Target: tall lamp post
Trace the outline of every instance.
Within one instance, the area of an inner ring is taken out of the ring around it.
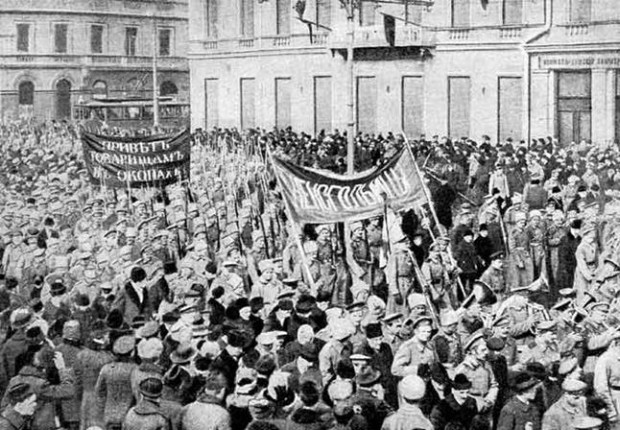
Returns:
[[[361,0],[340,0],[341,5],[345,9],[347,17],[347,50],[346,57],[347,79],[347,174],[354,174],[355,144],[355,119],[354,106],[355,108],[354,65],[353,61],[354,53],[355,29],[355,10],[359,9]]]
[[[158,33],[156,12],[154,10],[153,15],[153,37],[152,46],[153,44],[152,53],[152,82],[153,114],[153,128],[155,129],[159,127],[160,121],[159,102],[158,73]]]

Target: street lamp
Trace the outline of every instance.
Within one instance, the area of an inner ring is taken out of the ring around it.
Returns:
[[[354,91],[354,67],[353,58],[354,52],[355,10],[359,9],[361,0],[340,0],[341,5],[345,10],[347,17],[347,53],[346,57],[347,77],[347,111],[348,116],[347,121],[347,174],[354,174],[355,138]]]

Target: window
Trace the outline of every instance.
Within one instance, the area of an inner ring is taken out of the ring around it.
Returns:
[[[326,27],[331,27],[331,0],[316,0],[316,22],[320,25]]]
[[[292,8],[290,0],[276,0],[276,33],[279,35],[290,35],[290,28],[291,10]]]
[[[291,82],[290,78],[278,78],[275,80],[276,98],[275,102],[276,112],[276,128],[283,129],[291,125]]]
[[[589,71],[583,72],[579,71],[577,72],[558,72],[557,99],[558,120],[557,125],[559,137],[562,144],[579,143],[582,139],[591,139],[591,75]]]
[[[240,82],[241,91],[240,92],[241,120],[241,129],[243,130],[255,127],[255,80],[252,78],[242,78]]]
[[[54,29],[54,47],[55,45],[54,52],[57,53],[67,53],[67,49],[68,43],[67,44],[68,36],[68,24],[55,24]]]
[[[366,1],[361,1],[359,8],[359,22],[361,26],[371,26],[375,25],[375,18],[376,6],[374,2]]]
[[[206,27],[206,37],[212,39],[217,38],[218,33],[217,29],[218,23],[218,0],[206,0],[206,17],[205,21]]]
[[[452,0],[451,21],[451,25],[454,27],[466,27],[470,26],[470,12],[471,0]]]
[[[165,57],[171,55],[171,49],[172,29],[159,29],[159,56]]]
[[[523,0],[503,0],[503,25],[519,25],[523,23]]]
[[[103,39],[104,25],[91,25],[90,43],[91,49],[91,54],[103,54]]]
[[[450,137],[456,139],[463,137],[468,137],[470,133],[471,113],[471,85],[469,77],[448,77],[448,90],[449,96],[448,103],[449,107],[448,122],[448,132]]]
[[[165,81],[161,84],[160,89],[160,96],[168,96],[177,95],[178,93],[178,89],[177,87],[173,82],[169,81]]]
[[[217,79],[205,79],[205,127],[207,131],[219,125],[219,113],[218,109],[219,97],[219,88]]]
[[[498,114],[499,133],[498,141],[505,141],[510,137],[517,141],[521,139],[523,131],[522,130],[522,97],[523,93],[522,84],[522,79],[518,77],[499,77],[498,96],[499,103]]]
[[[570,4],[569,17],[570,22],[591,22],[591,0],[568,0]]]
[[[136,56],[137,38],[138,33],[138,29],[134,27],[126,27],[125,32],[125,55],[131,57]]]
[[[30,46],[29,42],[30,38],[30,24],[19,23],[21,24],[17,24],[17,51],[22,52],[30,52]]]
[[[248,38],[254,38],[254,0],[241,0],[240,14],[241,12],[240,21],[240,33],[241,37]]]
[[[100,81],[96,81],[93,85],[93,98],[98,99],[103,99],[107,97],[107,86],[106,82],[99,80]]]
[[[329,76],[318,76],[314,78],[314,122],[315,134],[320,133],[322,129],[327,133],[331,132],[332,128],[332,78]]]
[[[32,106],[34,103],[34,84],[30,81],[25,81],[20,83],[18,88],[19,98],[19,105],[26,106]]]
[[[377,90],[375,77],[357,77],[357,123],[358,131],[364,133],[376,133],[377,102]]]
[[[424,98],[423,89],[423,78],[418,76],[404,76],[402,79],[402,93],[401,97],[402,115],[402,127],[408,137],[416,137],[423,133],[423,102]]]

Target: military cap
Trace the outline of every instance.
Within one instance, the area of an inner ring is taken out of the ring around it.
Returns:
[[[468,351],[477,344],[477,342],[483,339],[484,337],[484,333],[482,330],[478,330],[469,336],[466,341],[464,345],[463,349],[466,353]]]
[[[416,329],[419,325],[426,322],[430,324],[432,326],[433,321],[431,317],[427,315],[422,315],[413,320],[412,325],[412,329]]]
[[[573,371],[578,365],[578,360],[577,358],[573,356],[569,356],[561,360],[561,361],[558,368],[558,374],[561,375],[567,375]]]
[[[400,313],[391,313],[393,314],[389,314],[384,317],[383,317],[381,321],[386,324],[388,324],[392,322],[402,318],[404,314]]]

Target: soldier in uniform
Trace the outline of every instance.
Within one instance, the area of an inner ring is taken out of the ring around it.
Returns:
[[[397,352],[400,346],[406,339],[401,337],[402,325],[402,321],[403,315],[400,313],[394,313],[388,314],[380,321],[383,323],[383,332],[384,340],[390,347],[393,355]]]
[[[599,357],[594,370],[594,379],[593,386],[595,394],[605,401],[607,411],[607,415],[610,424],[609,429],[620,429],[620,367],[617,362],[620,360],[620,341],[617,337],[611,343],[606,351]]]
[[[438,361],[444,365],[449,371],[455,368],[461,362],[463,355],[461,338],[457,330],[459,320],[456,311],[448,310],[441,314],[440,319],[441,326],[438,331],[433,337],[431,341],[437,354]]]
[[[339,361],[348,359],[352,353],[352,347],[349,339],[353,333],[353,328],[344,322],[335,326],[332,333],[332,339],[324,345],[319,354],[319,369],[322,375],[323,381],[323,386],[327,386],[336,375],[336,368]]]
[[[431,298],[438,309],[446,309],[455,306],[458,302],[456,295],[456,291],[452,288],[451,277],[443,262],[439,249],[439,244],[435,243],[430,247],[428,256],[425,262],[422,264],[421,271],[425,279],[429,283]]]
[[[510,255],[508,260],[507,277],[506,281],[510,289],[530,285],[533,281],[533,264],[530,252],[530,245],[529,236],[526,230],[526,215],[520,212],[515,215],[516,224],[513,230],[509,234],[509,245]]]
[[[387,312],[405,312],[406,310],[404,306],[406,298],[414,287],[415,273],[414,264],[411,260],[409,248],[409,240],[406,236],[402,235],[402,237],[395,239],[392,249],[392,253],[389,259],[386,274],[390,291],[390,296],[387,303]]]
[[[455,374],[463,373],[472,383],[470,394],[477,402],[478,409],[482,415],[488,418],[490,423],[493,407],[497,399],[499,389],[498,384],[490,364],[485,358],[489,352],[482,331],[477,331],[468,338],[463,349],[466,356],[461,363],[454,369]]]
[[[417,375],[418,370],[421,365],[429,365],[436,361],[436,353],[430,341],[432,326],[432,319],[427,316],[421,316],[414,321],[412,325],[414,336],[409,340],[401,344],[394,357],[391,369],[393,376],[404,377],[408,375]]]
[[[546,245],[549,265],[548,263],[550,278],[550,286],[549,303],[552,304],[557,301],[560,287],[558,273],[560,266],[560,259],[559,248],[563,238],[566,234],[566,230],[564,224],[564,213],[560,210],[555,210],[552,215],[552,221],[547,229],[546,236]]]
[[[493,292],[497,297],[498,302],[502,302],[507,293],[506,286],[506,282],[504,274],[504,252],[498,251],[491,255],[491,264],[483,273],[479,280],[489,286]]]
[[[582,299],[585,292],[591,290],[594,281],[597,268],[599,254],[598,247],[596,243],[596,232],[593,226],[585,226],[582,230],[582,239],[575,253],[576,265],[573,288],[576,292],[578,300]]]
[[[537,324],[535,342],[524,349],[519,360],[522,364],[535,363],[540,363],[550,370],[552,365],[560,361],[560,355],[555,332],[556,323],[553,321],[542,321]]]
[[[586,392],[588,385],[584,382],[580,380],[571,378],[563,381],[562,386],[563,395],[544,413],[542,423],[542,430],[562,430],[570,428],[574,428],[573,424],[576,418],[587,415],[586,404]]]

